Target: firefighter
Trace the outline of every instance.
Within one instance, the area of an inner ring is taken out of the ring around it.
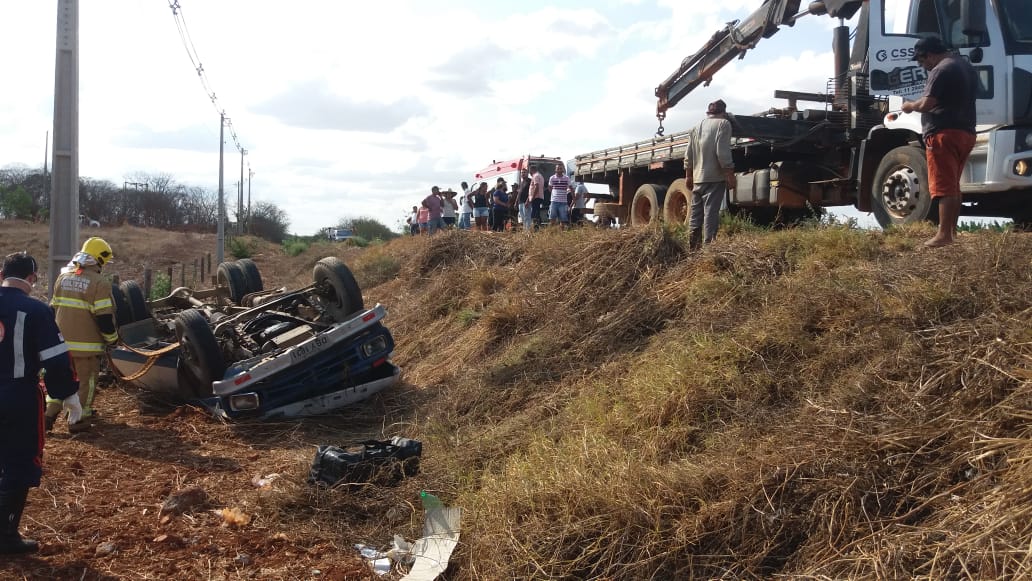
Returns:
[[[76,253],[55,282],[51,305],[55,311],[57,323],[67,343],[79,384],[78,395],[83,408],[81,420],[75,422],[69,421],[69,432],[74,433],[85,431],[91,427],[96,415],[92,407],[100,364],[100,359],[108,347],[118,341],[110,282],[100,275],[102,267],[114,257],[110,244],[98,237],[91,237],[85,241],[80,252]],[[60,402],[48,398],[46,412],[46,427],[48,431],[52,429],[61,410]]]
[[[44,406],[43,381],[49,395],[57,399],[74,421],[78,421],[81,410],[67,346],[61,336],[50,308],[45,303],[28,296],[37,279],[37,263],[30,255],[22,252],[5,256],[0,274],[0,418],[0,554],[34,553],[39,547],[35,541],[20,537],[19,526],[29,488],[39,486],[42,474],[41,462],[44,438],[42,419]],[[40,380],[40,370],[45,370],[44,381]]]

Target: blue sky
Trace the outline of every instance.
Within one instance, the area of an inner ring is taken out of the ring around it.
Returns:
[[[726,0],[720,3],[648,0],[489,3],[460,0],[377,3],[301,0],[290,4],[268,0],[178,0],[195,47],[219,104],[229,115],[254,173],[252,198],[275,202],[287,212],[293,232],[307,235],[347,217],[370,216],[392,226],[435,184],[449,188],[489,162],[530,153],[569,157],[653,136],[656,128],[654,88],[728,20],[743,18],[762,3],[758,0]],[[216,189],[218,182],[218,118],[181,43],[167,0],[109,0],[80,3],[80,175],[119,182],[138,172],[172,174],[179,182]],[[5,79],[18,79],[17,89],[0,91],[0,166],[41,164],[45,132],[51,129],[56,0],[0,4],[0,71]],[[775,106],[773,90],[822,91],[831,72],[830,29],[838,22],[826,17],[808,17],[763,43],[669,111],[667,133],[688,128],[700,119],[706,103],[723,97],[732,112],[753,113]],[[226,190],[233,201],[240,160],[231,141],[226,148]]]

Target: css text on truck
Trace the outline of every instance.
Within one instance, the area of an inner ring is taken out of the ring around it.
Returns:
[[[685,187],[682,162],[690,131],[663,135],[665,113],[735,58],[741,58],[779,30],[810,14],[841,19],[833,31],[834,73],[824,94],[776,89],[774,97],[782,102],[759,115],[734,115],[732,147],[738,186],[729,193],[728,208],[763,224],[809,215],[811,208],[852,205],[860,211],[873,212],[881,227],[938,218],[937,208],[927,191],[927,168],[921,136],[920,114],[889,111],[889,96],[917,99],[922,93],[927,73],[911,60],[915,41],[932,33],[940,36],[948,48],[968,59],[978,73],[980,84],[977,100],[977,141],[961,177],[962,215],[1013,218],[1016,227],[1027,229],[1032,221],[1032,7],[1027,0],[824,0],[801,7],[801,0],[765,0],[754,13],[719,30],[655,89],[660,127],[656,137],[575,157],[576,180],[609,184],[614,200],[596,204],[595,213],[640,225],[659,220],[680,224],[686,222],[691,193]]]

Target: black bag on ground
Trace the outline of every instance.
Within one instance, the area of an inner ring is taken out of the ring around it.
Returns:
[[[370,440],[351,445],[346,448],[329,445],[320,445],[315,455],[308,480],[309,484],[323,483],[331,486],[356,483],[395,484],[404,477],[410,477],[418,474],[422,445],[420,441],[396,436],[386,441]]]

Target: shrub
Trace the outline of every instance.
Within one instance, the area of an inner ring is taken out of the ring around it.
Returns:
[[[284,252],[289,256],[297,256],[306,251],[309,247],[309,243],[305,241],[296,238],[285,240],[282,245]]]
[[[234,257],[238,259],[245,258],[251,258],[258,249],[258,241],[252,237],[245,236],[241,237],[234,237],[229,240],[229,253]]]
[[[166,273],[157,273],[153,279],[151,288],[149,294],[149,300],[153,300],[166,297],[171,293],[171,280]]]

